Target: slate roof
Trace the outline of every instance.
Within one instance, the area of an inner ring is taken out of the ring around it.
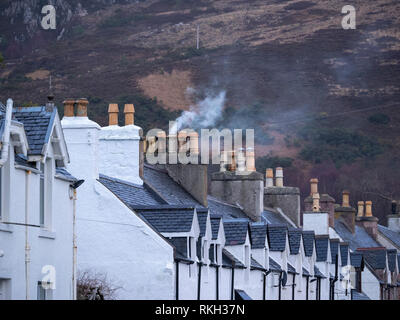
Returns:
[[[41,155],[43,151],[43,146],[50,141],[49,140],[53,121],[57,112],[57,108],[50,108],[43,106],[37,106],[39,107],[13,108],[13,117],[19,122],[23,123],[29,146],[28,155]]]
[[[267,226],[266,224],[258,223],[251,223],[250,225],[251,245],[252,249],[261,249],[265,247],[266,243],[267,230]]]
[[[236,268],[245,268],[244,264],[234,257],[230,252],[225,249],[223,249],[222,252],[222,264],[223,266],[231,268],[233,266]]]
[[[352,251],[354,251],[358,248],[380,247],[380,246],[365,230],[365,229],[356,225],[354,234],[349,230],[341,219],[335,219],[335,230],[342,240],[349,243],[349,246]]]
[[[400,233],[393,231],[386,227],[381,225],[378,225],[378,231],[386,238],[399,248],[400,248]]]
[[[239,207],[228,204],[217,199],[211,196],[208,196],[208,206],[212,214],[218,214],[222,215],[224,219],[239,218],[249,219],[248,218],[247,216]]]
[[[316,255],[317,259],[315,260],[318,262],[323,261],[327,261],[328,246],[329,240],[328,236],[317,236],[315,237]]]
[[[37,167],[36,162],[29,162],[26,157],[22,154],[15,154],[15,155],[14,159],[16,164],[20,165],[34,169],[38,168]]]
[[[262,219],[268,224],[282,224],[288,226],[293,227],[282,215],[278,213],[271,210],[264,210],[261,215],[262,215]]]
[[[235,289],[235,300],[254,300],[243,290]]]
[[[290,254],[294,254],[295,255],[299,253],[301,240],[302,234],[302,230],[297,228],[288,228],[288,238],[289,242]]]
[[[251,268],[257,270],[265,271],[265,268],[255,260],[256,259],[251,258]]]
[[[271,271],[275,271],[279,272],[283,270],[281,268],[280,266],[275,260],[270,257],[269,258],[269,268]]]
[[[310,274],[307,269],[306,270],[303,266],[302,268],[302,275],[305,276],[310,276]]]
[[[339,255],[339,244],[340,240],[338,239],[329,239],[330,244],[331,258],[332,263],[335,263],[336,255]]]
[[[379,248],[363,248],[356,250],[362,254],[365,260],[368,264],[370,266],[375,270],[379,269],[385,269],[386,267],[386,250],[383,246]]]
[[[200,229],[200,236],[203,237],[205,236],[206,229],[207,223],[208,211],[209,210],[205,209],[198,208],[197,211],[198,220]]]
[[[295,269],[291,264],[287,263],[287,267],[288,273],[294,274],[298,274],[297,273]]]
[[[396,270],[396,264],[397,254],[397,250],[395,249],[387,249],[388,264],[389,268],[390,271],[393,272]]]
[[[361,292],[359,292],[354,289],[352,289],[351,292],[351,300],[371,300],[367,295]]]
[[[232,220],[224,220],[223,222],[225,234],[226,241],[226,245],[241,245],[245,243],[248,229],[248,220],[240,219],[234,219]]]
[[[220,224],[221,218],[221,216],[210,215],[212,216],[210,218],[211,222],[212,236],[212,240],[216,240],[218,236]]]
[[[192,226],[194,214],[194,209],[182,209],[160,210],[146,210],[142,211],[137,209],[136,211],[140,214],[140,216],[144,219],[151,225],[160,233],[174,233],[189,232]]]
[[[310,257],[312,256],[314,248],[315,235],[314,231],[304,231],[302,232],[303,240],[303,244],[304,248],[305,256]]]
[[[346,266],[348,263],[348,259],[349,245],[346,243],[340,243],[340,254],[341,258],[342,266]]]
[[[351,265],[355,268],[360,268],[362,265],[363,256],[362,253],[358,252],[351,252],[350,255],[350,261]]]
[[[71,182],[76,182],[78,179],[71,175],[66,169],[61,167],[57,167],[56,170],[56,176],[58,176],[62,178]]]
[[[314,273],[315,277],[322,278],[326,278],[321,272],[317,266],[314,266]]]
[[[154,193],[146,184],[142,185],[142,186],[110,177],[100,174],[99,178],[99,182],[101,183],[114,194],[131,209],[134,210],[138,207],[143,206],[152,206],[166,203]]]
[[[188,258],[188,250],[187,245],[188,241],[187,237],[174,237],[167,240],[176,248],[176,252],[180,254],[183,257]]]
[[[268,231],[267,236],[268,234],[269,249],[272,251],[284,251],[286,246],[286,239],[287,229],[286,225],[279,225],[269,224],[267,230]]]

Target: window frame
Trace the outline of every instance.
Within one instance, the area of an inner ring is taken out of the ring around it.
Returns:
[[[39,169],[40,173],[39,180],[39,224],[42,229],[48,230],[52,230],[53,206],[54,173],[55,169],[55,163],[54,159],[50,157],[46,157],[45,161],[39,163]]]

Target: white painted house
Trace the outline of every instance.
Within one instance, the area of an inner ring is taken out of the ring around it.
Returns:
[[[0,299],[74,299],[76,276],[74,258],[74,203],[76,195],[74,191],[78,185],[77,180],[65,170],[69,158],[57,110],[51,102],[42,107],[14,108],[10,99],[5,109],[0,111],[0,136],[1,140],[0,177]]]

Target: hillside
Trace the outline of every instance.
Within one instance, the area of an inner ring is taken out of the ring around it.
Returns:
[[[357,9],[357,30],[343,30],[341,26],[341,9],[348,2],[327,0],[278,0],[270,1],[218,0],[143,0],[57,0],[57,30],[43,31],[40,26],[42,1],[6,1],[0,3],[0,48],[4,61],[0,69],[0,102],[11,96],[20,105],[43,103],[48,92],[50,74],[58,106],[66,97],[88,97],[90,101],[90,116],[102,125],[106,123],[107,104],[111,102],[135,104],[137,123],[146,129],[166,126],[168,119],[175,119],[191,105],[208,98],[212,101],[222,92],[226,93],[224,108],[206,124],[220,127],[256,128],[258,165],[260,171],[269,165],[284,165],[287,184],[301,186],[304,195],[309,194],[308,179],[313,176],[319,176],[321,192],[330,192],[340,203],[340,193],[345,188],[350,190],[353,203],[361,199],[374,201],[375,214],[385,223],[384,217],[388,212],[391,198],[400,197],[399,145],[400,51],[400,2],[393,0],[356,0],[351,3]],[[200,49],[196,50],[196,29],[199,25]],[[211,110],[207,104],[202,110],[208,114]]]

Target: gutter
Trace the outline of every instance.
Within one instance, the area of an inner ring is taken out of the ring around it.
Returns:
[[[10,132],[12,113],[13,106],[13,102],[12,98],[7,100],[6,112],[4,128],[2,143],[2,147],[0,161],[0,167],[3,166],[8,159],[9,152]]]

